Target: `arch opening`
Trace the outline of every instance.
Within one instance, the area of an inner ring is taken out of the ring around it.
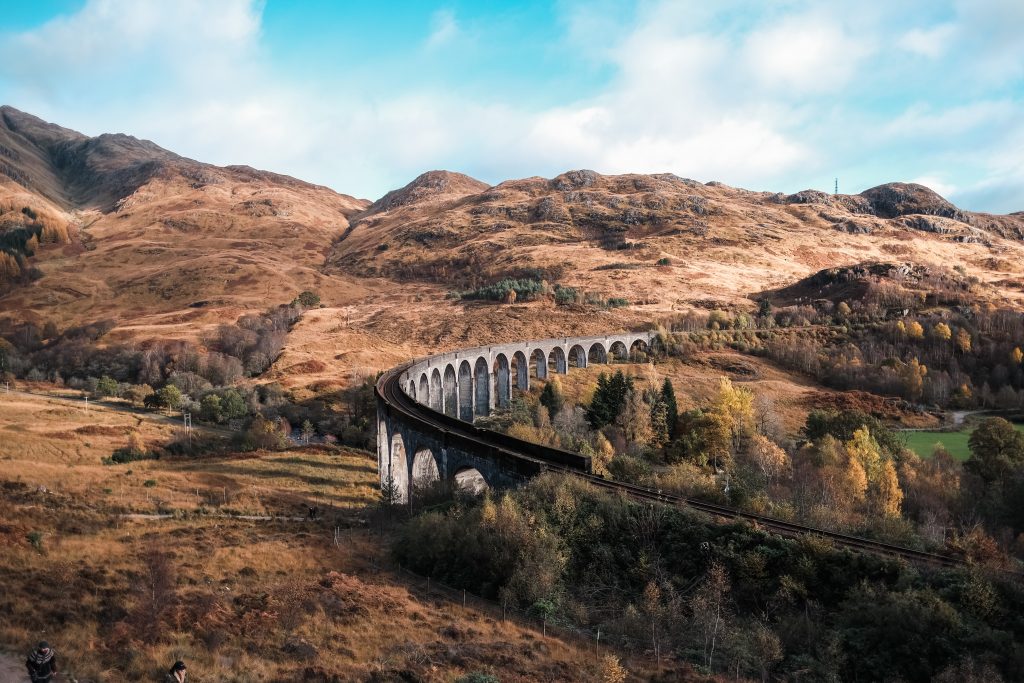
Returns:
[[[502,408],[509,407],[511,400],[510,367],[508,359],[503,353],[499,353],[495,358],[493,370],[495,381],[495,395],[497,407]]]
[[[548,358],[549,368],[558,374],[566,374],[568,370],[567,360],[564,352],[561,347],[554,347],[550,353]]]
[[[587,364],[591,363],[604,364],[608,362],[608,355],[603,343],[597,342],[590,346],[590,348],[587,354]]]
[[[410,379],[407,386],[407,394],[415,400],[417,396],[416,385],[415,380]]]
[[[548,376],[548,367],[549,361],[548,356],[542,349],[538,348],[531,353],[531,364],[534,368],[534,376],[538,379],[546,379]]]
[[[450,364],[445,367],[443,382],[443,401],[444,413],[452,417],[458,417],[460,404],[458,398],[458,383],[454,366]]]
[[[475,376],[474,411],[474,416],[488,416],[490,412],[491,386],[490,388],[491,379],[487,361],[483,356],[476,360],[474,371]]]
[[[458,491],[464,492],[473,495],[480,495],[490,487],[480,471],[472,467],[464,467],[456,470],[452,478],[453,488]]]
[[[474,390],[472,369],[468,360],[464,360],[459,364],[458,382],[459,404],[459,410],[458,415],[459,419],[469,422],[473,422],[473,416]]]
[[[443,395],[441,374],[439,369],[434,368],[430,376],[429,407],[434,410],[439,412],[443,411],[443,405],[444,399]]]
[[[609,360],[614,360],[618,362],[625,362],[628,360],[629,352],[624,342],[620,341],[614,341],[609,348]]]
[[[529,364],[523,351],[516,351],[512,357],[512,376],[515,377],[515,388],[520,391],[525,392],[529,390]]]
[[[631,361],[636,362],[647,362],[650,352],[650,348],[647,342],[642,339],[637,339],[630,345],[629,356]]]
[[[407,502],[409,487],[408,464],[404,441],[400,433],[395,433],[392,438],[387,467],[386,474],[382,483],[382,488],[387,487],[393,503],[402,503]]]
[[[436,482],[440,482],[440,476],[436,458],[433,452],[428,448],[421,448],[415,452],[412,464],[412,474],[411,491],[413,494],[428,488]]]
[[[568,363],[569,367],[586,368],[588,363],[588,357],[586,352],[582,346],[578,345],[573,345],[569,351]]]
[[[424,373],[420,376],[417,394],[417,401],[423,404],[429,405],[430,396],[429,387],[429,381],[426,373]]]

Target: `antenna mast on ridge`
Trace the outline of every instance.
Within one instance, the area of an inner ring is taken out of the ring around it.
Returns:
[[[837,195],[838,193],[838,179],[836,176],[835,181],[834,190],[834,194]]]

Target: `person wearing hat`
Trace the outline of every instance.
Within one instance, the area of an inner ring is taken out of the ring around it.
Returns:
[[[164,680],[164,683],[184,683],[186,676],[186,666],[183,661],[179,660],[172,665]]]
[[[57,672],[57,667],[55,654],[46,641],[40,641],[35,650],[30,653],[26,661],[27,668],[29,677],[32,683],[45,683],[51,681]]]

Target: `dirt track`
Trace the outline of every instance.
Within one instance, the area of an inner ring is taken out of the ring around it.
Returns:
[[[28,679],[25,668],[21,658],[11,655],[0,653],[0,683],[26,683]]]

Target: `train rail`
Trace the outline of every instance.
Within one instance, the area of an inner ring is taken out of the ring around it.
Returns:
[[[690,508],[724,520],[747,521],[758,527],[788,537],[812,536],[823,538],[841,547],[901,558],[911,562],[941,567],[959,567],[968,563],[962,558],[930,552],[786,521],[692,498],[667,493],[646,487],[608,480],[573,465],[573,459],[579,456],[568,451],[541,446],[482,428],[435,411],[417,402],[407,395],[400,386],[399,377],[409,364],[389,370],[380,377],[375,389],[381,400],[404,418],[443,435],[445,439],[471,444],[482,452],[521,463],[520,470],[526,472],[557,471],[580,477],[596,487],[620,493],[638,501]]]

